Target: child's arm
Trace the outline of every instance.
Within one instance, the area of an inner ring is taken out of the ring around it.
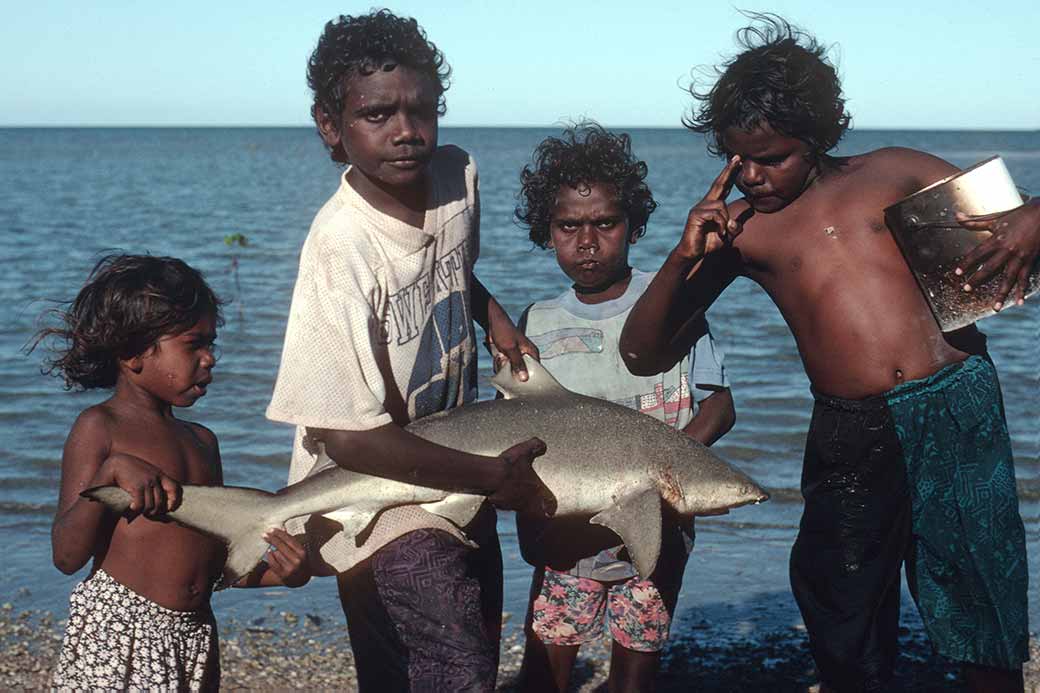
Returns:
[[[474,455],[427,441],[392,423],[368,430],[351,431],[307,428],[307,436],[324,443],[326,453],[337,465],[350,470],[412,484],[451,491],[487,495],[493,504],[504,509],[527,511],[545,515],[555,511],[555,501],[551,492],[541,481],[531,466],[534,459],[546,452],[545,444],[535,437],[504,450],[497,458]]]
[[[176,508],[180,501],[180,484],[146,462],[126,454],[111,454],[111,441],[106,413],[97,408],[91,408],[82,413],[74,425],[65,444],[62,460],[62,474],[58,508],[52,527],[52,542],[53,562],[58,569],[67,574],[75,573],[94,555],[99,539],[98,535],[106,513],[104,506],[81,497],[80,492],[95,486],[117,485],[132,495],[130,510],[153,516]]]
[[[729,431],[735,423],[735,410],[731,390],[727,388],[721,388],[700,402],[696,413],[693,418],[683,429],[685,433],[704,445],[710,446]]]
[[[528,354],[539,360],[539,350],[513,323],[506,312],[474,274],[472,278],[471,306],[474,320],[483,328],[487,336],[488,346],[494,356],[496,350],[509,361],[514,376],[521,380],[527,380],[527,372],[523,362],[523,354]],[[502,363],[495,362],[496,372]]]
[[[637,375],[652,375],[667,371],[687,353],[691,343],[690,336],[691,325],[695,325],[706,309],[741,272],[740,254],[730,241],[740,233],[739,221],[730,217],[725,201],[739,163],[739,157],[733,157],[713,183],[706,196],[689,213],[680,243],[670,253],[650,284],[632,308],[621,335],[619,344],[622,358],[631,372]]]
[[[255,569],[235,583],[234,587],[246,588],[274,586],[284,586],[294,588],[303,586],[310,580],[311,574],[306,561],[306,549],[298,539],[280,528],[272,528],[262,536],[271,546],[263,561]]]

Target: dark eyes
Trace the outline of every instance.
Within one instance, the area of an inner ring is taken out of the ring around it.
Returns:
[[[365,121],[374,124],[382,124],[391,118],[398,111],[397,107],[388,107],[384,108],[374,108],[362,111],[359,114]],[[428,104],[420,104],[410,111],[411,117],[429,120],[436,119],[437,115],[437,104],[432,102]]]
[[[595,227],[600,230],[607,230],[616,226],[620,220],[613,218],[596,219],[592,222]],[[566,231],[574,231],[581,227],[583,223],[576,221],[562,220],[556,223],[559,229]]]
[[[364,120],[371,123],[381,123],[387,120],[393,112],[390,110],[379,110],[375,111],[369,111],[364,113],[363,116]]]

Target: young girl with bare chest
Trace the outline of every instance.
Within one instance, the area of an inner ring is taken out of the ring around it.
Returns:
[[[68,310],[61,313],[63,325],[41,331],[40,340],[55,337],[66,343],[49,365],[72,389],[113,388],[112,397],[81,412],[64,446],[59,504],[52,530],[53,561],[63,573],[73,574],[93,558],[91,574],[73,590],[65,638],[53,682],[58,689],[216,689],[220,676],[217,632],[208,599],[226,557],[223,543],[161,519],[163,514],[179,505],[181,484],[216,485],[223,483],[217,437],[206,427],[174,417],[173,407],[190,407],[207,392],[216,360],[213,351],[221,304],[199,273],[178,259],[143,256],[112,256],[102,260]],[[302,568],[303,547],[283,530],[274,528],[267,537],[273,547],[265,563],[242,583],[297,586],[308,580]],[[100,485],[117,485],[132,496],[131,511],[121,518],[81,496],[81,491]]]

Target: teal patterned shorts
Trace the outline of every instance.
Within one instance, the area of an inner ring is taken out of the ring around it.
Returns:
[[[817,395],[803,468],[802,489],[806,505],[791,561],[792,586],[809,632],[812,649],[823,681],[841,690],[884,690],[894,665],[898,627],[900,567],[905,564],[908,582],[935,650],[950,660],[1016,670],[1028,657],[1027,574],[1024,529],[1019,513],[1012,454],[995,369],[986,359],[974,355],[927,378],[905,383],[882,396],[853,401]]]

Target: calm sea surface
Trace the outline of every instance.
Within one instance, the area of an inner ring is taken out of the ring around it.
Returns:
[[[203,270],[219,294],[234,300],[219,340],[223,354],[208,395],[183,416],[206,423],[220,438],[227,483],[275,489],[285,484],[292,430],[262,416],[273,387],[300,248],[313,215],[338,185],[338,174],[310,128],[242,129],[0,129],[0,445],[0,548],[0,599],[19,609],[51,609],[63,615],[69,590],[86,572],[67,578],[51,565],[49,531],[58,489],[62,443],[78,411],[106,397],[104,392],[64,393],[59,381],[40,374],[41,355],[21,353],[49,300],[73,298],[98,256],[114,250],[174,255]],[[771,502],[698,523],[697,547],[689,564],[679,612],[684,623],[707,623],[735,637],[752,637],[768,628],[794,626],[800,621],[787,584],[787,557],[802,506],[798,488],[803,444],[811,409],[808,385],[787,327],[763,291],[743,280],[728,289],[709,314],[713,330],[725,349],[738,416],[737,424],[716,449],[774,492]],[[529,129],[443,129],[440,139],[466,148],[479,162],[482,199],[482,241],[477,273],[515,318],[532,300],[554,296],[567,285],[552,256],[533,247],[512,220],[519,170],[541,138],[556,131]],[[1040,579],[1040,423],[1037,368],[1040,300],[982,322],[1001,376],[1013,440],[1030,557],[1032,630],[1040,628],[1036,581]],[[677,238],[686,213],[722,166],[706,155],[702,139],[680,130],[633,130],[634,151],[649,164],[651,186],[660,206],[632,254],[633,265],[653,271]],[[841,150],[850,153],[894,144],[924,149],[962,167],[1000,153],[1019,186],[1040,193],[1040,133],[863,131],[850,133]],[[317,579],[300,591],[233,590],[213,598],[219,616],[249,617],[278,609],[339,616],[333,581]],[[499,518],[505,555],[507,612],[523,612],[530,569],[518,556],[511,516]],[[240,292],[230,273],[233,252],[222,240],[230,233],[246,234],[250,246],[239,250]],[[484,353],[481,374],[491,373]]]

